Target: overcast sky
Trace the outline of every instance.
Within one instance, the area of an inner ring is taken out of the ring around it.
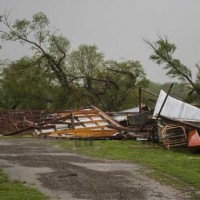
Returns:
[[[100,50],[105,54],[106,59],[125,60],[130,59],[135,60],[139,60],[142,64],[147,74],[148,79],[158,82],[170,81],[165,77],[165,71],[148,59],[152,51],[143,41],[144,38],[154,42],[158,39],[157,34],[167,36],[170,41],[176,44],[177,48],[176,56],[185,64],[190,67],[195,73],[195,63],[200,61],[200,0],[0,0],[0,14],[10,11],[10,15],[12,19],[25,18],[30,19],[32,15],[39,11],[44,12],[50,20],[51,24],[54,29],[59,29],[61,33],[71,41],[71,49],[77,48],[80,44],[96,44]],[[3,48],[0,52],[0,59],[15,59],[27,54],[27,49],[13,43],[11,44],[3,44]]]

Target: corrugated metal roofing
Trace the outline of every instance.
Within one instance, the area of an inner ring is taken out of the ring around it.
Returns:
[[[169,95],[164,106],[161,113],[162,116],[183,121],[187,121],[200,122],[200,109],[196,107],[182,101],[176,99],[170,96]],[[153,115],[155,118],[159,112],[165,98],[167,94],[163,91],[161,90],[158,98],[157,101]]]

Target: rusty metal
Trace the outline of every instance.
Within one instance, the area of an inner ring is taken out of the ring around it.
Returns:
[[[162,139],[163,144],[166,149],[168,149],[181,146],[186,146],[187,144],[187,135],[185,129],[185,127],[181,126],[174,125],[168,124],[163,128],[163,129],[161,133]]]

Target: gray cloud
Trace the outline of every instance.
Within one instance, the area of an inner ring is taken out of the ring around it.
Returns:
[[[119,0],[32,0],[0,0],[0,12],[11,11],[12,19],[21,18],[29,18],[35,13],[39,11],[43,12],[49,17],[53,29],[60,29],[60,32],[70,40],[72,48],[76,48],[79,44],[96,44],[105,55],[107,59],[125,60],[128,59],[139,60],[143,64],[149,79],[159,82],[163,82],[169,80],[165,75],[165,71],[148,59],[152,51],[142,40],[144,37],[154,42],[157,38],[157,34],[166,35],[170,41],[177,45],[176,57],[180,59],[195,72],[195,65],[200,59],[200,25],[199,21],[200,17],[200,1],[196,0]],[[9,43],[10,44],[3,44],[3,48],[0,52],[0,59],[7,58],[15,59],[27,53],[26,48],[23,48],[18,45]]]

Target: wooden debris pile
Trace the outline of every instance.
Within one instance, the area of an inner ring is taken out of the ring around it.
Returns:
[[[0,113],[0,122],[1,130],[4,135],[13,135],[22,133],[28,131],[32,131],[35,135],[39,136],[55,138],[69,138],[67,139],[76,138],[109,138],[122,136],[122,133],[127,130],[121,125],[106,114],[97,108],[93,106],[82,109],[76,110],[69,110],[56,112],[52,113],[45,111],[12,111]]]
[[[1,111],[0,114],[0,134],[3,135],[13,135],[21,133],[34,129],[34,124],[42,124],[42,121],[43,123],[45,119],[48,119],[49,113],[49,112],[41,110],[34,110],[36,111],[30,110],[19,110],[21,111],[15,110],[11,110],[9,111]]]
[[[48,137],[57,138],[108,138],[116,136],[125,128],[122,126],[96,107],[92,106],[91,107],[84,109],[69,111],[59,113],[56,122],[54,121],[53,123],[49,122],[44,125],[40,127],[35,129],[35,134],[40,135],[44,135]]]

